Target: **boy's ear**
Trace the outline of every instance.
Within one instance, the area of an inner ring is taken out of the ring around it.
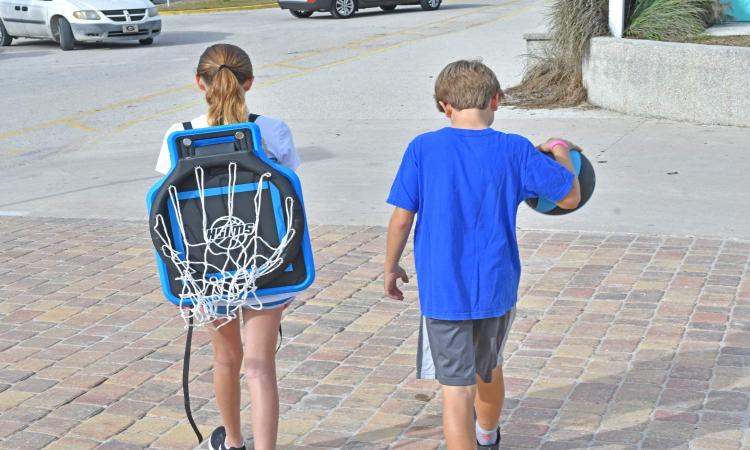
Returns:
[[[450,118],[452,115],[452,107],[450,104],[440,101],[438,102],[442,108],[444,113],[445,113],[446,117]]]
[[[201,91],[206,91],[206,87],[204,82],[200,75],[196,74],[195,76],[195,80],[197,85]]]
[[[492,111],[494,112],[498,110],[500,99],[500,94],[498,93],[491,98],[490,106]]]

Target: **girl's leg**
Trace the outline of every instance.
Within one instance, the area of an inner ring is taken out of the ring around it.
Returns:
[[[240,379],[240,373],[243,357],[239,317],[217,329],[211,329],[211,338],[213,346],[213,379],[217,402],[224,426],[227,434],[226,443],[229,447],[241,447],[243,443],[240,420],[240,400],[241,396]]]
[[[247,309],[243,310],[244,324],[244,371],[248,384],[252,402],[251,415],[254,446],[255,450],[275,450],[278,429],[279,401],[275,361],[275,354],[281,317],[284,307],[257,311]]]

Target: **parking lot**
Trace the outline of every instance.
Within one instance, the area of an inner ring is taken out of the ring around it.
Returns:
[[[202,49],[215,42],[232,42],[249,50],[256,67],[257,83],[247,98],[253,112],[281,118],[289,122],[303,161],[301,170],[311,222],[384,225],[388,211],[383,201],[402,151],[414,134],[446,124],[431,102],[433,78],[446,62],[464,57],[481,57],[495,69],[504,87],[519,81],[525,61],[524,33],[542,29],[544,1],[448,1],[437,11],[425,12],[418,7],[400,7],[391,13],[368,9],[350,20],[336,20],[323,13],[301,21],[278,9],[163,17],[164,31],[154,46],[125,45],[87,45],[73,52],[63,52],[52,42],[26,40],[0,50],[0,75],[3,79],[6,120],[0,123],[1,181],[0,211],[6,215],[21,215],[139,219],[145,216],[143,195],[156,178],[153,167],[164,131],[174,122],[188,120],[204,111],[201,95],[194,86],[192,72]],[[495,127],[540,140],[555,134],[575,139],[596,162],[601,183],[594,200],[582,212],[559,221],[521,210],[520,224],[528,228],[581,229],[587,230],[750,235],[741,209],[712,180],[720,178],[738,191],[747,186],[744,167],[733,162],[742,152],[743,130],[724,127],[707,127],[625,116],[598,110],[565,110],[531,111],[500,109]],[[704,164],[704,158],[683,158],[687,148],[692,156],[709,149],[713,164]],[[634,202],[626,189],[637,188],[640,201]],[[695,214],[683,215],[685,198]],[[643,151],[644,147],[658,149],[659,157]]]

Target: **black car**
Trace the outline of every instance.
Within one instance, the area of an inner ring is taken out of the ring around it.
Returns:
[[[423,10],[435,10],[440,7],[442,0],[279,0],[279,6],[283,9],[288,9],[292,15],[298,18],[305,18],[310,17],[315,11],[328,12],[336,18],[348,18],[353,16],[357,10],[367,8],[379,7],[385,11],[391,11],[400,5],[420,5]]]

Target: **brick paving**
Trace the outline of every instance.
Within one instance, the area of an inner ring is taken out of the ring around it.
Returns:
[[[524,270],[518,314],[506,351],[507,405],[503,419],[503,448],[702,449],[750,449],[750,241],[602,233],[519,231]],[[1,218],[0,223],[0,449],[186,449],[194,447],[194,437],[184,417],[180,385],[185,329],[174,308],[161,297],[145,223],[55,219]],[[441,447],[440,396],[435,384],[413,379],[418,309],[415,286],[408,286],[404,303],[382,300],[380,275],[384,244],[383,228],[320,226],[312,229],[318,269],[317,283],[291,306],[284,320],[285,337],[278,357],[281,403],[279,448],[430,449]],[[195,417],[205,434],[219,422],[211,384],[211,354],[204,329],[195,332],[190,384]],[[249,400],[243,402],[244,421],[249,424]]]

